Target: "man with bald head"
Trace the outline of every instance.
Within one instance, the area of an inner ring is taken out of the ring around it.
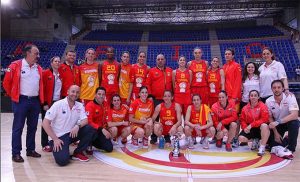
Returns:
[[[25,162],[21,155],[22,145],[22,134],[24,126],[26,121],[27,126],[26,145],[26,156],[37,158],[42,156],[35,151],[35,136],[37,128],[38,120],[40,109],[40,104],[43,104],[44,100],[43,90],[42,73],[42,69],[37,63],[39,56],[39,49],[34,45],[26,45],[23,49],[24,58],[13,62],[10,64],[6,72],[3,82],[3,86],[8,96],[10,96],[12,101],[12,105],[14,116],[12,130],[12,160],[15,162]]]
[[[59,166],[64,166],[68,164],[70,159],[69,152],[69,145],[74,142],[80,140],[78,147],[74,151],[72,159],[82,161],[87,161],[90,159],[83,153],[89,145],[93,138],[95,134],[91,126],[87,125],[88,122],[84,107],[81,103],[76,101],[80,94],[80,88],[76,85],[72,85],[68,90],[68,96],[63,99],[58,101],[54,103],[50,109],[46,113],[45,118],[43,122],[43,127],[49,136],[50,138],[50,145],[53,149],[53,155],[56,162]]]
[[[165,90],[172,90],[172,69],[168,67],[165,66],[166,62],[165,56],[162,54],[158,54],[156,60],[156,67],[151,68],[148,73],[146,81],[146,85],[148,88],[148,93],[152,95],[154,99],[154,105],[155,107],[159,104],[163,102],[163,98]],[[157,140],[156,134],[152,134],[150,144],[155,144]],[[166,141],[170,141],[170,140],[169,136],[166,136]],[[157,122],[159,117],[156,118]]]

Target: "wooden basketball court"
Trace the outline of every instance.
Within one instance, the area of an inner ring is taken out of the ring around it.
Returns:
[[[22,155],[25,161],[24,163],[14,163],[11,159],[11,131],[13,114],[9,113],[1,113],[1,181],[5,182],[16,181],[26,182],[31,181],[43,182],[44,181],[62,181],[66,182],[71,181],[116,181],[144,181],[142,182],[151,181],[188,181],[188,177],[170,177],[138,173],[114,167],[97,160],[94,156],[90,157],[91,161],[87,162],[72,161],[71,164],[65,167],[58,167],[55,163],[51,153],[46,153],[42,151],[40,144],[40,122],[39,124],[36,139],[37,148],[36,151],[42,154],[42,158],[38,159],[26,157],[25,139],[26,137],[26,126],[23,133],[23,146]],[[297,150],[294,154],[295,158],[290,164],[280,169],[267,173],[251,176],[220,179],[209,179],[193,178],[193,181],[204,181],[208,182],[221,181],[240,182],[238,181],[249,182],[263,182],[288,181],[290,182],[295,181],[299,181],[300,175],[300,137],[298,137],[298,143]]]

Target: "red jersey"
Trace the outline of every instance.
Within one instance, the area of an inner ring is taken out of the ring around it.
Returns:
[[[190,76],[189,71],[187,68],[185,71],[181,71],[178,69],[177,68],[175,75],[175,82],[174,87],[175,85],[174,91],[174,95],[175,101],[181,104],[190,104],[191,102],[191,98],[190,81]]]
[[[129,111],[129,114],[133,114],[135,119],[139,120],[143,118],[147,118],[146,119],[151,117],[153,113],[154,109],[154,105],[152,100],[148,99],[147,99],[146,103],[142,102],[139,97],[131,103]],[[142,125],[134,123],[132,123],[133,126],[137,126],[142,127]]]
[[[259,101],[259,103],[253,108],[252,109],[250,103],[243,107],[240,119],[241,123],[241,128],[244,129],[250,124],[252,128],[256,128],[260,127],[261,124],[270,122],[269,121],[269,115],[268,108],[263,102]]]
[[[108,110],[107,118],[107,122],[116,122],[129,121],[129,115],[128,111],[129,109],[127,105],[122,104],[120,109],[118,110],[116,110],[112,108]]]
[[[105,118],[106,113],[107,115],[107,105],[106,103],[100,104],[102,105],[98,104],[94,99],[94,101],[88,102],[88,103],[85,108],[87,116],[88,116],[88,124],[92,126],[93,128],[97,129],[100,127],[105,128],[107,124]]]
[[[118,82],[118,78],[120,70],[119,64],[118,62],[114,60],[113,62],[110,62],[106,60],[102,63],[102,77],[101,86],[105,88],[107,93],[118,93],[119,87]]]
[[[209,97],[218,97],[219,92],[220,94],[221,88],[221,77],[220,70],[222,69],[218,69],[214,71],[210,69],[211,70],[208,70],[207,78],[208,82],[209,92]]]
[[[225,64],[224,65],[223,67],[225,75],[225,89],[228,95],[229,99],[236,98],[240,100],[241,99],[241,95],[242,77],[241,66],[237,63],[234,61],[230,61]]]
[[[200,87],[207,86],[207,75],[206,77],[207,69],[208,69],[205,60],[201,60],[200,62],[196,62],[196,60],[192,60],[190,65],[189,68],[192,72],[192,81],[191,86],[194,87]]]
[[[203,104],[201,104],[200,109],[200,111],[197,111],[194,105],[191,105],[191,109],[190,122],[193,124],[200,124],[202,126],[207,124],[208,116],[208,115],[211,111],[209,107],[207,105]]]
[[[167,67],[162,70],[157,67],[155,67],[150,69],[148,75],[147,74],[146,84],[148,88],[148,93],[153,95],[156,99],[163,99],[164,91],[167,90],[172,90],[172,69],[168,67]]]
[[[164,130],[165,130],[169,131],[173,125],[177,123],[177,116],[175,108],[175,102],[172,102],[171,106],[168,108],[166,108],[165,103],[161,103],[160,118],[160,124],[161,122],[164,128]]]
[[[72,85],[76,85],[80,87],[81,85],[80,71],[78,66],[74,64],[72,69],[71,70],[71,66],[65,63],[61,65],[58,70],[59,72],[62,83],[62,87],[61,92],[62,97],[66,97],[68,95],[67,92],[70,86]]]
[[[147,66],[148,65],[139,66],[138,64],[134,64],[132,70],[133,68],[133,72],[131,80],[133,83],[133,93],[138,94],[139,92],[140,87],[144,86],[145,84],[146,86],[146,78],[149,70]]]
[[[218,123],[221,122],[223,126],[226,125],[230,124],[231,122],[235,122],[238,118],[236,109],[235,108],[235,103],[229,101],[226,107],[227,108],[223,108],[218,101],[217,103],[213,104],[212,107],[212,117],[214,124],[215,127],[217,127]]]

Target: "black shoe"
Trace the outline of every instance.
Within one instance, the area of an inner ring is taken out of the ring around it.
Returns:
[[[13,161],[19,163],[25,162],[24,161],[24,160],[20,154],[16,154],[18,155],[13,155],[12,158]]]
[[[152,134],[151,137],[150,144],[154,144],[157,143],[157,136],[154,134]]]
[[[27,156],[35,158],[39,158],[42,156],[40,154],[35,151],[30,151],[26,153],[26,157]]]
[[[171,143],[170,135],[166,135],[165,137],[164,135],[165,143]]]

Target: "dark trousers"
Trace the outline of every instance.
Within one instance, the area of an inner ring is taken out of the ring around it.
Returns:
[[[271,147],[275,146],[280,145],[284,147],[288,146],[287,148],[294,153],[297,145],[297,141],[299,130],[299,120],[292,120],[287,123],[278,125],[276,127],[277,130],[280,135],[283,136],[286,131],[288,131],[288,139],[282,141],[282,144],[277,143],[274,139],[274,133],[272,129],[271,131],[269,141]]]
[[[96,134],[92,143],[93,146],[99,149],[103,150],[107,152],[112,152],[113,150],[113,145],[110,139],[107,139],[103,133],[104,132],[94,129],[94,132],[98,133]]]
[[[29,151],[34,151],[35,149],[35,136],[37,128],[39,114],[40,112],[40,102],[38,97],[31,97],[31,98],[24,96],[20,96],[18,104],[17,102],[12,102],[12,107],[14,115],[12,130],[12,155],[16,155],[21,153],[22,147],[22,139],[21,139],[23,130],[25,123],[25,119],[26,121],[27,126],[26,143],[26,150]]]
[[[48,135],[44,129],[43,128],[42,126],[41,128],[41,143],[42,147],[44,147],[48,145],[49,145]],[[43,105],[41,108],[42,121],[44,120],[46,112],[43,108]]]
[[[163,102],[163,100],[159,99],[154,99],[154,107],[155,107]],[[152,132],[151,139],[152,141],[156,142],[157,140],[157,136],[153,133]],[[155,120],[155,121],[159,121],[159,115]]]
[[[78,135],[76,138],[72,138],[70,137],[70,133],[67,133],[60,137],[58,138],[63,141],[62,150],[57,151],[59,152],[54,152],[53,150],[53,155],[56,162],[59,166],[64,166],[68,164],[70,159],[69,145],[79,140],[81,140],[80,141],[77,147],[74,151],[74,153],[79,153],[85,150],[90,144],[94,137],[95,133],[92,127],[88,125],[86,125],[79,129]],[[54,144],[52,139],[49,143],[52,148],[53,148]]]

